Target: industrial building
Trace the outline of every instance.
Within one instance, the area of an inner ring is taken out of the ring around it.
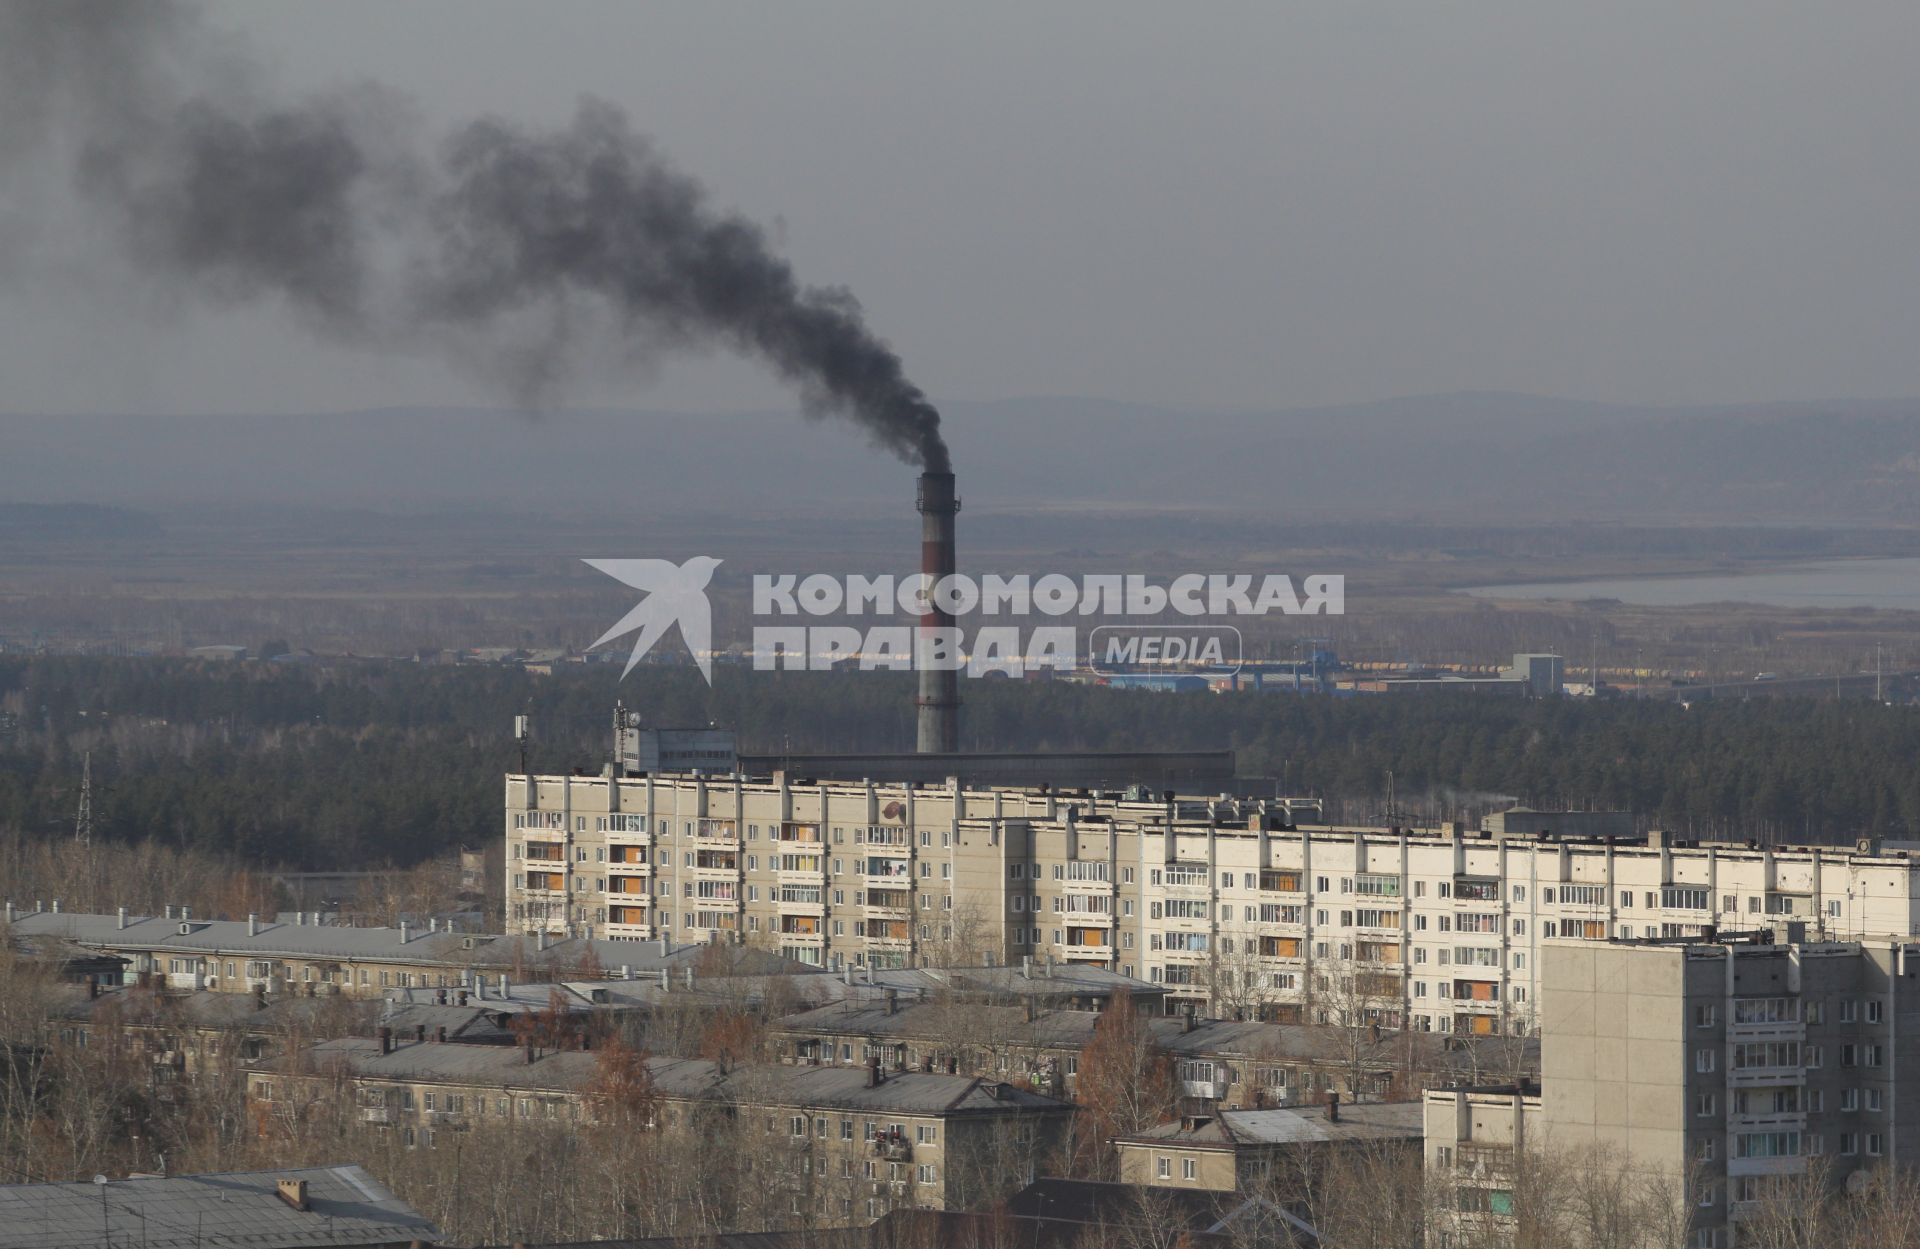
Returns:
[[[1168,1003],[1294,1022],[1365,1021],[1479,1035],[1533,1030],[1541,949],[1553,938],[1695,937],[1775,918],[1799,919],[1825,940],[1911,933],[1920,919],[1920,875],[1908,853],[1876,847],[1781,847],[1682,840],[1659,832],[1640,837],[1325,826],[1279,801],[1153,799],[1140,792],[800,780],[787,775],[613,774],[506,777],[505,783],[506,912],[510,931],[569,939],[728,941],[766,948],[803,964],[830,968],[1045,959],[1104,967],[1166,987]]]

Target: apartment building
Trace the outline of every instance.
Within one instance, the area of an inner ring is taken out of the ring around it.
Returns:
[[[645,1067],[658,1103],[652,1128],[697,1133],[733,1130],[763,1144],[780,1166],[765,1182],[793,1185],[826,1216],[876,1217],[897,1206],[933,1209],[963,1208],[1033,1180],[1032,1170],[1057,1147],[1074,1106],[998,1081],[936,1073],[887,1072],[876,1067],[727,1066],[692,1059],[648,1058]],[[444,1132],[500,1130],[592,1120],[599,1109],[600,1054],[581,1050],[546,1052],[485,1046],[349,1038],[326,1042],[250,1073],[247,1093],[264,1122],[294,1119],[337,1096],[340,1079],[349,1085],[357,1119],[369,1130],[396,1131],[406,1147],[438,1148]]]
[[[1920,1138],[1900,1128],[1920,1107],[1920,1095],[1899,1077],[1920,1055],[1920,945],[1903,941],[1811,942],[1799,923],[1713,941],[1550,941],[1544,949],[1541,1086],[1428,1093],[1427,1162],[1455,1186],[1457,1210],[1483,1221],[1514,1215],[1522,1150],[1616,1160],[1648,1188],[1683,1204],[1690,1244],[1702,1249],[1739,1247],[1742,1220],[1755,1215],[1783,1181],[1815,1176],[1860,1192],[1883,1165],[1920,1163]]]
[[[1756,940],[1728,940],[1709,945],[1550,944],[1547,950],[1542,1125],[1553,1144],[1575,1148],[1589,1143],[1627,1156],[1685,1188],[1692,1210],[1695,1244],[1703,1248],[1738,1244],[1737,1226],[1778,1177],[1804,1175],[1815,1159],[1835,1183],[1863,1184],[1886,1162],[1920,1163],[1920,1136],[1899,1128],[1920,1110],[1920,1088],[1899,1078],[1920,1056],[1920,945],[1903,941],[1809,942],[1798,924]]]
[[[1538,1015],[1537,969],[1545,941],[1687,936],[1779,918],[1798,919],[1827,939],[1911,933],[1920,917],[1920,875],[1906,852],[1875,847],[1788,847],[1552,833],[1535,811],[1525,833],[1300,825],[1285,804],[1075,791],[798,780],[787,775],[617,774],[507,777],[504,788],[509,930],[618,939],[728,940],[763,946],[814,967],[902,967],[930,961],[1043,959],[1105,967],[1166,987],[1169,1007],[1195,1002],[1219,1014],[1487,1035],[1531,1031]]]
[[[1521,1081],[1513,1084],[1426,1090],[1423,1111],[1425,1163],[1429,1175],[1440,1178],[1451,1192],[1450,1210],[1464,1231],[1486,1233],[1516,1218],[1516,1174],[1528,1150],[1541,1146],[1542,1097],[1539,1084]],[[1477,1238],[1469,1235],[1464,1243],[1476,1243]]]

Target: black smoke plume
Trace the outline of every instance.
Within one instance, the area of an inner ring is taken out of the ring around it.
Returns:
[[[797,389],[808,415],[849,419],[877,445],[930,472],[950,469],[938,414],[845,289],[803,286],[754,222],[716,210],[699,183],[667,162],[614,105],[587,99],[564,129],[534,132],[491,117],[463,124],[438,143],[420,142],[412,107],[399,95],[372,84],[296,101],[278,97],[239,47],[206,25],[193,5],[172,0],[8,0],[0,9],[0,206],[9,221],[33,216],[7,189],[35,158],[63,159],[91,217],[108,225],[115,248],[172,298],[283,303],[317,334],[372,350],[436,352],[509,388],[522,407],[546,407],[582,369],[643,368],[662,351],[726,348],[761,360]]]

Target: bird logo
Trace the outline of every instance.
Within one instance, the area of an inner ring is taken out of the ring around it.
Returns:
[[[639,631],[621,678],[625,678],[671,626],[678,624],[682,638],[705,679],[711,686],[711,608],[705,591],[721,559],[698,555],[680,565],[664,559],[586,559],[582,562],[633,588],[646,592],[646,596],[587,649],[591,650],[632,631]]]

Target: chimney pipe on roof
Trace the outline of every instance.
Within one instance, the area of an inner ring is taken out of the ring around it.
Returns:
[[[15,906],[9,897],[5,902],[5,914],[6,922],[10,924],[14,922],[16,914]],[[124,929],[125,908],[120,908],[120,914],[122,921],[120,926]]]
[[[52,914],[60,914],[61,901],[57,898],[52,901]]]
[[[1339,1114],[1340,1094],[1336,1091],[1329,1091],[1326,1106],[1326,1117],[1329,1122],[1339,1122]]]
[[[392,1051],[392,1029],[387,1026],[381,1026],[378,1030],[378,1036],[381,1055],[389,1055]]]
[[[123,930],[128,926],[128,914],[127,909],[123,906],[117,909],[116,921],[118,929]],[[11,920],[12,903],[8,903],[8,918]]]
[[[191,912],[189,907],[182,905],[180,908],[180,919],[185,920],[191,919]]]
[[[427,1028],[425,1023],[415,1025],[415,1038],[416,1043],[425,1043],[427,1036]]]
[[[174,906],[171,904],[165,904],[164,911],[164,918],[171,920],[174,918]],[[36,901],[36,914],[39,909],[39,903]]]
[[[398,927],[400,942],[405,945],[410,939],[410,926],[408,920],[400,920]]]
[[[1183,1033],[1193,1033],[1197,1028],[1197,1009],[1194,1004],[1188,1003],[1183,1008],[1184,1021],[1183,1026]]]
[[[671,953],[670,937],[663,933],[658,940],[660,957],[664,958],[669,957]]]
[[[633,970],[631,964],[622,964],[619,969],[620,973],[620,979],[624,981],[631,981],[634,977]]]
[[[1021,974],[1024,979],[1032,979],[1032,955],[1022,955],[1022,963]]]
[[[436,1028],[435,1039],[437,1043],[445,1043],[447,1039],[447,1031],[445,1025],[441,1025]]]
[[[446,989],[442,988],[436,991],[435,1001],[437,1005],[443,1006],[447,1004],[448,998],[448,994]]]
[[[943,578],[951,577],[956,571],[955,520],[960,504],[955,492],[955,479],[952,473],[923,473],[918,480],[917,510],[922,514],[922,561],[924,584],[928,595],[927,610],[919,618],[917,642],[919,649],[932,646],[936,631],[950,629],[955,621],[934,599],[933,592]],[[958,752],[958,718],[960,702],[956,670],[918,661],[919,677],[917,751],[922,754],[950,754]]]
[[[503,972],[499,974],[498,982],[499,984],[499,995],[502,1001],[508,1000],[510,993],[510,981],[507,973]]]
[[[882,1073],[880,1059],[876,1054],[867,1059],[866,1087],[871,1089],[879,1086],[883,1081],[884,1077]]]
[[[527,1041],[524,1047],[524,1060],[526,1064],[530,1065],[535,1062],[535,1050],[532,1041]]]
[[[249,937],[257,936],[259,930],[257,913],[249,913],[247,917],[248,933]]]
[[[98,975],[89,974],[86,979],[87,992],[89,1000],[98,999],[100,991]]]
[[[307,1182],[303,1179],[282,1178],[277,1181],[276,1190],[278,1198],[297,1211],[306,1212],[311,1209],[307,1191]]]
[[[884,997],[886,1014],[890,1016],[897,1014],[898,1008],[898,992],[893,989],[886,989]]]

